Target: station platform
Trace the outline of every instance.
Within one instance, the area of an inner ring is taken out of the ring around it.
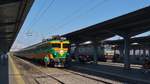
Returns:
[[[9,56],[9,58],[8,58],[8,64],[10,65],[8,67],[9,67],[9,72],[7,73],[9,77],[8,77],[9,78],[8,81],[9,81],[9,84],[25,84],[24,79],[23,79],[23,74],[22,73],[20,73],[20,70],[18,68],[15,63],[11,56]],[[8,73],[9,73],[9,74]],[[5,83],[4,83],[5,84]]]
[[[103,76],[107,78],[120,80],[121,81],[129,83],[142,84],[150,84],[150,73],[144,73],[144,71],[145,70],[141,69],[141,65],[131,65],[131,69],[127,70],[123,68],[123,64],[122,63],[118,63],[102,62],[98,62],[98,64],[94,64],[86,63],[85,64],[77,63],[73,62],[72,65],[73,66],[69,69],[74,68],[71,70],[75,70],[80,72],[81,70],[85,72],[81,72],[84,73],[96,76]]]
[[[8,59],[2,59],[4,60],[0,59],[0,84],[25,84],[20,73],[18,68],[16,66],[14,62],[11,57],[12,56],[8,56]]]
[[[70,69],[73,71],[74,71],[91,75],[99,77],[102,77],[113,80],[117,80],[125,83],[138,84],[150,84],[150,73],[144,73],[144,71],[140,68],[143,66],[139,65],[131,65],[131,69],[129,70],[127,70],[123,68],[123,64],[121,63],[102,62],[98,62],[98,64],[84,63],[84,64],[73,62],[72,61],[71,65],[72,66],[67,68]],[[25,84],[24,75],[25,74],[20,73],[19,65],[18,67],[10,55],[7,62],[3,65],[1,63],[0,71],[1,69],[0,76],[0,80],[2,84]]]
[[[8,60],[4,60],[3,63],[1,59],[0,62],[0,84],[8,84],[9,83],[8,80],[9,82],[8,73]]]

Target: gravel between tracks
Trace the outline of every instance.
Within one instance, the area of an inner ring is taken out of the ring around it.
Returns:
[[[107,79],[99,77],[90,76],[90,75],[77,72],[76,72],[62,68],[61,69],[59,68],[52,68],[50,67],[46,68],[41,66],[37,66],[29,62],[14,56],[13,55],[13,60],[14,58],[15,62],[23,75],[24,81],[25,79],[26,84],[120,84],[120,82],[114,81]]]

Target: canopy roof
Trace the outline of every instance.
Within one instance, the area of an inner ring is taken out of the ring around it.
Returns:
[[[1,50],[6,52],[9,51],[9,50],[11,47],[16,38],[17,35],[19,31],[20,30],[23,23],[32,5],[34,0],[0,0],[0,48]]]
[[[148,47],[149,46],[150,48],[150,34],[149,36],[137,37],[131,39],[130,42],[131,43],[138,43],[144,45],[146,45]],[[122,39],[118,40],[112,40],[104,41],[105,44],[116,45],[114,44],[120,45],[124,43],[124,40]]]
[[[100,40],[98,41],[104,40],[106,39],[114,36],[117,35],[124,37],[129,37],[134,36],[138,34],[140,34],[149,30],[150,30],[150,6],[146,7],[142,9],[129,13],[125,15],[120,16],[97,24],[84,28],[80,30],[75,31],[67,34],[61,35],[67,38],[74,43],[78,43],[87,41]]]

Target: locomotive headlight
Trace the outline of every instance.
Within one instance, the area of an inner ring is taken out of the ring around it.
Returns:
[[[63,53],[65,51],[61,50],[60,49],[60,53]]]
[[[60,50],[60,55],[63,56],[64,52],[63,50]]]

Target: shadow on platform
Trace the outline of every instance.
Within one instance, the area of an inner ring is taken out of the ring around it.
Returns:
[[[71,64],[71,67],[67,68],[73,71],[75,71],[86,74],[95,76],[100,77],[109,78],[107,79],[115,80],[128,83],[132,83],[141,84],[141,83],[148,84],[150,83],[150,76],[149,78],[150,73],[144,73],[143,69],[132,68],[128,70],[127,70],[122,67],[118,66],[104,65],[103,63],[101,64],[102,63],[98,64],[86,64],[88,63],[84,64],[76,63],[75,62]]]
[[[3,62],[0,60],[0,84],[9,84],[8,70],[8,59]]]

